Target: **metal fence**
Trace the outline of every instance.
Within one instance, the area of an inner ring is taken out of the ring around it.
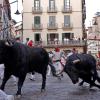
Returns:
[[[36,45],[49,46],[53,46],[58,45],[61,46],[59,45],[68,46],[82,46],[86,45],[86,41],[84,40],[70,40],[68,41],[35,41],[34,45],[35,44]]]

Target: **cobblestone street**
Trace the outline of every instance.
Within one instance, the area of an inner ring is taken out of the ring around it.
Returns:
[[[41,84],[41,79],[42,81],[41,75],[37,74],[36,75],[36,79],[35,81],[31,81],[29,78],[29,74],[28,74],[23,86],[22,91],[22,97],[19,99],[15,97],[16,99],[14,100],[100,100],[100,91],[99,89],[94,87],[90,90],[88,86],[89,85],[85,83],[83,87],[79,87],[77,84],[75,85],[72,84],[70,79],[69,78],[65,73],[64,76],[61,81],[60,80],[56,78],[51,76],[47,76],[47,80],[46,91],[42,93],[40,92]],[[7,83],[5,88],[5,92],[8,94],[13,94],[15,95],[17,90],[17,86],[15,85],[14,84],[12,79],[10,79]],[[1,85],[1,81],[0,79],[0,83]]]

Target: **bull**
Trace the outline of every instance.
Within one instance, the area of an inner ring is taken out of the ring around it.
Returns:
[[[49,62],[49,58],[48,54],[45,49],[37,47],[36,49],[36,47],[32,48],[20,43],[9,41],[0,40],[0,64],[2,64],[2,62],[5,66],[4,73],[4,77],[0,88],[2,89],[0,90],[4,90],[5,86],[5,85],[7,81],[10,77],[12,75],[16,76],[17,78],[18,76],[18,89],[16,95],[22,96],[21,95],[21,89],[22,87],[27,74],[27,73],[32,72],[37,72],[41,74],[42,76],[42,84],[41,91],[45,90],[46,80],[47,67]]]
[[[64,70],[68,75],[72,81],[73,84],[75,84],[79,82],[79,79],[82,79],[82,82],[79,83],[79,85],[83,85],[84,82],[89,83],[91,89],[92,85],[93,86],[100,88],[100,85],[99,85],[95,83],[96,79],[100,84],[100,77],[98,75],[96,68],[96,61],[94,57],[92,55],[88,54],[73,54],[67,58],[66,64]]]

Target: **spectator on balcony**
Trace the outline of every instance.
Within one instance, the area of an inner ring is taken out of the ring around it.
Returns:
[[[42,42],[43,44],[42,38],[40,38],[39,43],[39,47],[43,47],[43,45]]]
[[[58,39],[56,37],[54,40],[55,45],[56,44],[58,44]]]
[[[64,38],[64,44],[68,43],[67,42],[67,38],[65,36]]]
[[[66,38],[66,43],[69,44],[69,38]]]
[[[65,36],[64,40],[64,44],[68,44],[69,42],[69,38],[66,38]]]
[[[74,37],[74,41],[73,42],[74,44],[79,43],[78,38],[76,37]]]

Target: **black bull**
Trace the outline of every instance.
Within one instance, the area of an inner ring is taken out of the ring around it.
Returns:
[[[14,44],[11,43],[13,42],[9,42],[0,40],[0,64],[3,63],[4,63],[5,67],[4,72],[4,76],[1,87],[0,87],[3,91],[5,86],[5,85],[7,81],[10,77],[12,75],[14,75],[19,78],[18,81],[18,88],[17,95],[21,95],[21,89],[27,73],[30,72],[34,71],[39,73],[42,74],[42,85],[41,90],[44,90],[45,89],[46,79],[47,68],[49,60],[49,57],[47,52],[42,48],[32,48],[20,43],[14,42]]]
[[[83,85],[84,82],[86,82],[90,84],[90,87],[95,86],[99,88],[100,88],[100,85],[99,85],[95,83],[96,79],[100,84],[100,79],[97,72],[96,67],[96,62],[95,58],[91,55],[87,54],[73,54],[67,58],[66,64],[64,70],[68,75],[74,84],[76,84],[79,80],[79,78],[82,79],[82,83],[81,81],[79,85]]]

